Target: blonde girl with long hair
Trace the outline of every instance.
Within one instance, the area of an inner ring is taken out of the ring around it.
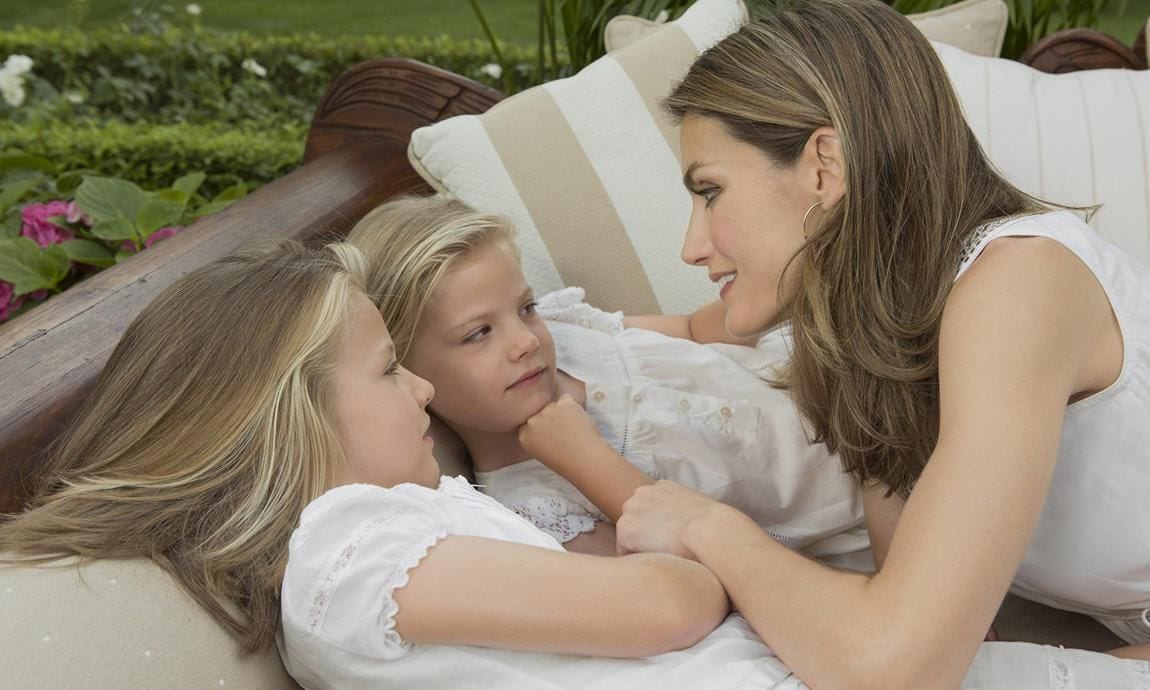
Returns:
[[[905,18],[878,0],[795,0],[766,13],[701,55],[665,103],[681,124],[683,179],[694,200],[681,257],[706,270],[719,286],[726,330],[745,337],[786,320],[793,339],[791,363],[775,382],[790,389],[817,441],[827,444],[865,492],[867,524],[880,570],[872,575],[834,572],[788,551],[733,509],[668,481],[639,488],[624,507],[617,534],[622,551],[669,552],[698,560],[718,575],[739,611],[799,675],[818,688],[957,688],[1006,591],[1095,617],[1134,646],[1115,653],[1150,659],[1150,330],[1150,270],[1101,238],[1071,210],[1053,210],[1016,189],[993,168],[968,126],[946,72],[930,44]],[[1050,676],[1073,688],[1061,650],[1050,651]],[[666,327],[684,334],[691,320],[679,317]],[[1150,687],[1150,668],[1142,664],[1139,686]]]

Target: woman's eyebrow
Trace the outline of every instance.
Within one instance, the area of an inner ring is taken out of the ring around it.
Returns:
[[[695,171],[701,166],[701,162],[693,162],[687,169],[682,178],[684,186],[689,190],[693,190],[695,186],[695,183],[692,177]]]

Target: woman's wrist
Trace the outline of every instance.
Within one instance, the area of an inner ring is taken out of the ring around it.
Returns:
[[[724,541],[726,536],[747,530],[761,532],[757,524],[740,511],[726,504],[716,501],[708,510],[685,525],[681,537],[682,545],[694,560],[706,565],[708,548]]]

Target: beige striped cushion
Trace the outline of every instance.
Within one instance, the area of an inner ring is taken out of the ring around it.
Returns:
[[[589,303],[630,313],[684,313],[717,296],[705,273],[678,260],[691,202],[680,181],[677,134],[656,106],[699,52],[735,28],[743,13],[737,0],[700,0],[682,18],[599,60],[571,78],[552,82],[511,97],[483,115],[457,117],[415,132],[408,153],[417,169],[435,186],[479,208],[508,214],[518,227],[527,278],[540,293],[571,285],[585,286]],[[1150,179],[1145,161],[1150,159],[1150,73],[1108,70],[1051,76],[1011,61],[974,56],[947,45],[935,44],[951,75],[973,128],[991,158],[1008,177],[1028,192],[1063,202],[1106,204],[1092,223],[1106,236],[1150,264]]]
[[[700,0],[678,19],[626,49],[600,59],[576,75],[531,89],[504,101],[482,116],[459,116],[413,133],[409,154],[416,169],[435,186],[476,207],[508,214],[517,226],[527,277],[539,294],[573,284],[585,287],[589,303],[633,313],[684,312],[715,295],[704,272],[686,265],[678,259],[681,234],[691,205],[680,181],[677,132],[657,105],[701,50],[733,31],[745,19],[739,0]]]
[[[918,27],[928,39],[952,45],[972,54],[992,57],[1000,54],[1009,18],[1009,9],[1003,0],[965,0],[932,11],[907,15],[908,19]],[[640,39],[660,26],[657,22],[634,16],[620,15],[609,20],[604,32],[604,42],[608,52],[621,49]]]

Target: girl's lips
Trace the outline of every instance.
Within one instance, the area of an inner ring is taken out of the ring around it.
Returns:
[[[545,369],[538,369],[521,378],[509,387],[509,390],[528,385],[537,381],[541,378],[541,376],[545,371]]]

